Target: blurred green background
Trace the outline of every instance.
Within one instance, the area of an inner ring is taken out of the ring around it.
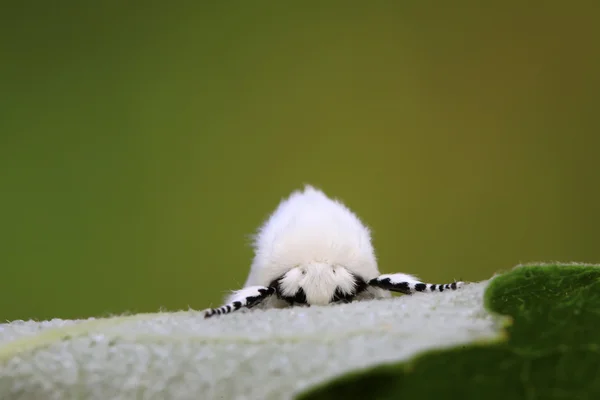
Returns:
[[[557,260],[599,262],[600,197],[599,134],[600,79],[598,6],[593,2],[436,2],[415,0],[399,2],[112,2],[24,2],[4,5],[0,18],[0,320],[70,318],[217,306],[227,291],[243,285],[253,255],[248,238],[286,195],[308,182],[345,201],[372,229],[381,271],[413,273],[428,281],[481,280],[521,262]]]

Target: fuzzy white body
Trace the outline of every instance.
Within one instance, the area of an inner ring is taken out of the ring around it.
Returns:
[[[255,255],[244,287],[228,296],[224,305],[206,310],[205,318],[250,308],[277,308],[298,305],[323,305],[360,300],[391,297],[391,291],[406,294],[420,292],[441,292],[460,289],[466,282],[456,281],[444,284],[423,283],[415,276],[403,273],[384,274],[380,275],[371,239],[370,231],[351,210],[338,200],[328,198],[323,192],[308,185],[301,191],[293,192],[288,198],[283,200],[254,237]]]
[[[338,200],[328,198],[323,192],[308,185],[301,191],[293,192],[288,198],[283,200],[254,237],[254,245],[255,255],[244,288],[259,286],[268,286],[272,281],[281,277],[281,292],[293,296],[301,287],[306,295],[306,302],[311,305],[325,305],[330,303],[337,288],[348,293],[352,291],[354,283],[352,275],[356,275],[367,282],[380,276],[369,229],[360,220],[354,213]],[[369,287],[356,298],[386,298],[391,296],[390,292],[374,287]],[[261,306],[271,307],[286,306],[284,302],[274,296]],[[230,302],[235,299],[237,293],[233,293],[226,301]]]

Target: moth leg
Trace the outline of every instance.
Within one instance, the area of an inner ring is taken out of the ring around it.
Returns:
[[[275,293],[275,288],[263,286],[250,286],[234,292],[228,299],[227,303],[221,307],[208,309],[205,313],[205,319],[216,315],[227,314],[244,307],[246,308],[250,308],[258,304]]]
[[[460,288],[467,283],[460,281],[455,281],[451,283],[439,284],[423,283],[416,277],[408,274],[398,273],[392,274],[383,274],[369,281],[368,284],[383,289],[395,292],[399,292],[405,294],[411,294],[415,292],[433,292],[437,291],[442,292],[445,290],[455,290]]]

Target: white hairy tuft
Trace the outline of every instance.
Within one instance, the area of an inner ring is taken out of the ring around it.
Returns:
[[[291,295],[302,287],[310,304],[327,304],[336,288],[351,291],[353,283],[352,274],[368,281],[379,276],[377,261],[371,241],[371,232],[353,212],[339,200],[329,198],[321,191],[307,184],[303,191],[295,191],[288,198],[283,200],[254,237],[253,245],[255,254],[245,286],[266,285],[288,273],[282,281],[282,289]]]
[[[401,273],[395,273],[393,274],[384,274],[379,276],[377,280],[383,280],[389,278],[391,283],[396,284],[404,282],[408,283],[410,285],[414,285],[422,282],[414,275],[407,274]]]

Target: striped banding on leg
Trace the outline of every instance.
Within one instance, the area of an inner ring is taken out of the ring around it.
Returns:
[[[275,288],[263,286],[252,286],[237,291],[229,298],[229,302],[221,307],[209,309],[205,313],[205,319],[216,315],[227,314],[242,308],[250,308],[256,305],[271,295],[275,294]]]
[[[396,273],[394,274],[384,274],[369,281],[369,285],[381,288],[387,290],[407,294],[411,294],[415,292],[442,292],[446,290],[455,290],[460,288],[466,283],[461,281],[456,281],[451,283],[439,284],[424,283],[414,276],[401,273]]]

